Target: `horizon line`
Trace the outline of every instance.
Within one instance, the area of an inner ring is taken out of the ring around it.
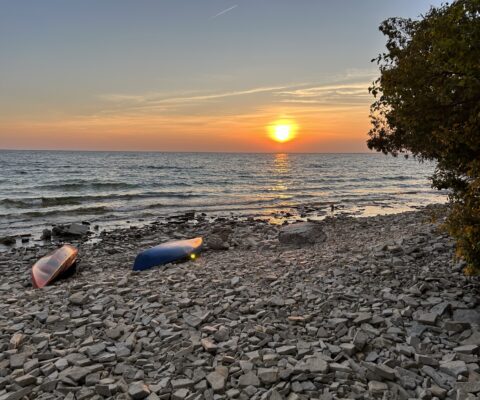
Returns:
[[[103,150],[81,149],[29,149],[7,148],[0,148],[0,152],[22,152],[20,151],[29,152],[79,152],[102,153],[169,153],[192,154],[383,154],[380,152],[375,151],[355,152],[306,152],[284,151],[231,151],[202,151],[168,150]]]

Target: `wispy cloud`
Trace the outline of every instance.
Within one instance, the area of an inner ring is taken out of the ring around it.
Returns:
[[[327,84],[314,83],[292,83],[287,85],[263,86],[217,92],[201,92],[197,91],[169,93],[161,92],[151,92],[136,94],[124,94],[120,93],[106,94],[99,96],[106,106],[100,113],[104,115],[117,113],[138,114],[190,115],[197,114],[226,114],[233,115],[260,109],[265,106],[272,105],[282,105],[282,107],[298,107],[302,105],[314,108],[348,107],[365,106],[372,100],[368,92],[368,87],[371,82],[368,76],[359,75],[354,77],[350,77]]]
[[[289,86],[271,86],[269,87],[260,87],[243,90],[233,91],[193,96],[181,97],[166,99],[163,101],[173,103],[184,103],[207,100],[211,100],[221,98],[237,96],[268,92],[274,92],[280,90],[287,89]]]
[[[238,7],[237,3],[236,5],[235,5],[224,10],[211,17],[211,19],[214,19],[229,12]]]
[[[315,105],[316,104],[334,104],[338,105],[343,104],[347,105],[358,104],[362,104],[370,100],[371,97],[368,92],[369,81],[364,82],[348,83],[340,83],[325,85],[312,85],[305,87],[281,91],[277,94],[281,97],[280,102],[285,103],[298,103]]]
[[[343,94],[347,95],[351,94],[353,95],[361,93],[364,93],[369,83],[367,82],[361,82],[363,83],[344,84],[342,83],[336,84],[315,86],[288,91],[283,91],[279,94],[286,95],[293,95],[299,97],[315,97],[322,94],[334,92]]]
[[[267,93],[274,93],[289,89],[291,86],[267,86],[263,87],[258,87],[241,90],[235,90],[222,92],[171,96],[173,95],[168,96],[163,93],[150,93],[134,95],[122,94],[106,94],[98,96],[103,100],[116,105],[115,110],[106,110],[103,112],[113,112],[120,109],[125,112],[132,111],[164,111],[175,108],[198,105],[209,101],[213,101],[218,99],[229,98]]]

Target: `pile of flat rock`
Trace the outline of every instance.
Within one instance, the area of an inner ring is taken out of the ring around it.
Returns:
[[[480,288],[478,279],[465,277],[455,260],[452,240],[429,222],[430,209],[417,212],[366,218],[331,218],[319,225],[298,227],[286,234],[284,228],[257,221],[224,221],[201,225],[187,221],[177,224],[155,224],[139,229],[128,229],[103,234],[101,242],[81,244],[78,273],[73,277],[37,291],[28,286],[30,265],[51,248],[14,249],[0,255],[0,399],[190,399],[480,399]],[[131,272],[132,261],[139,250],[168,239],[214,235],[202,257],[193,262],[165,266],[138,273]],[[307,239],[298,241],[299,235],[307,235]]]

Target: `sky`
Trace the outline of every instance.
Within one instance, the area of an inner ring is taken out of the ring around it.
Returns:
[[[367,88],[378,75],[378,69],[370,60],[384,50],[385,39],[377,29],[381,21],[392,16],[416,18],[442,2],[431,0],[76,0],[0,0],[0,149],[151,150],[158,151],[297,152],[366,152],[369,106],[372,101]],[[277,143],[269,138],[269,127],[278,123],[295,125],[296,137],[287,143]]]

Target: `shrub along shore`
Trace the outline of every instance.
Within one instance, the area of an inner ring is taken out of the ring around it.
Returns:
[[[144,399],[232,399],[439,398],[475,399],[480,397],[480,288],[478,278],[463,276],[462,265],[454,260],[454,241],[438,227],[446,208],[430,206],[420,211],[365,218],[328,218],[312,231],[304,230],[305,244],[288,235],[279,242],[281,227],[254,220],[219,219],[212,222],[184,218],[165,224],[155,223],[139,228],[117,230],[100,235],[100,240],[78,242],[80,257],[76,274],[43,289],[32,289],[30,279],[31,264],[56,246],[21,248],[0,253],[0,308],[0,399],[88,399],[93,398]],[[130,271],[136,254],[141,250],[168,240],[204,236],[207,245],[200,259],[137,273]]]

